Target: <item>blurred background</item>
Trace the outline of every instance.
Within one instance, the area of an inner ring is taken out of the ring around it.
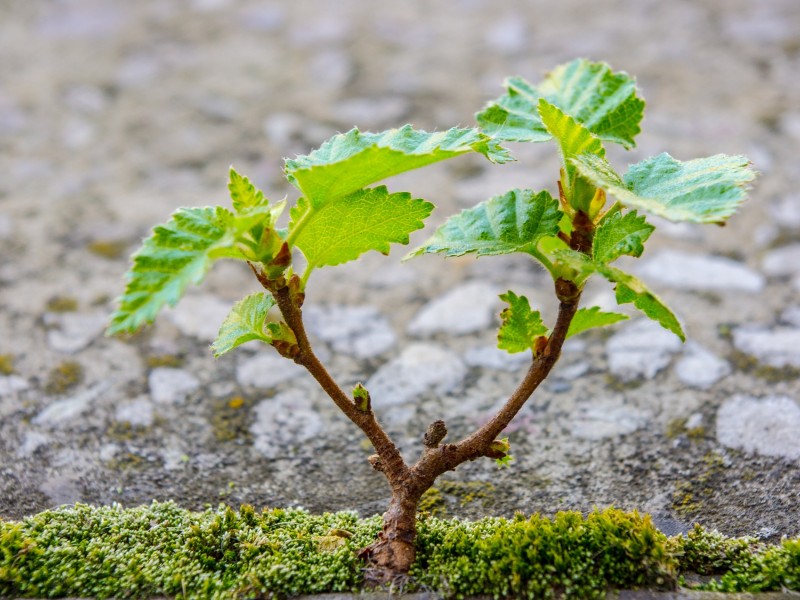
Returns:
[[[154,497],[173,497],[193,507],[219,498],[265,504],[300,503],[318,510],[355,507],[367,512],[380,510],[386,494],[366,466],[358,437],[340,417],[305,430],[309,440],[327,428],[334,433],[311,454],[301,448],[283,455],[269,445],[280,433],[254,426],[260,400],[297,386],[314,402],[323,402],[310,385],[247,379],[240,370],[253,351],[213,362],[205,347],[231,302],[256,289],[247,272],[229,264],[215,270],[199,298],[132,341],[105,340],[102,328],[122,285],[129,255],[149,229],[179,206],[227,203],[227,169],[232,164],[275,199],[297,196],[282,177],[282,158],[307,153],[337,131],[386,129],[408,123],[430,131],[474,124],[473,113],[502,93],[503,78],[518,74],[536,83],[550,68],[579,56],[602,61],[635,75],[648,105],[636,151],[610,154],[619,167],[664,150],[683,160],[720,152],[748,155],[761,175],[752,199],[726,229],[663,225],[652,246],[725,256],[763,273],[766,253],[787,247],[785,264],[800,260],[800,4],[795,0],[422,1],[88,0],[0,0],[0,355],[5,356],[0,399],[0,514],[14,516],[72,500],[145,502]],[[318,273],[310,287],[310,302],[371,306],[386,315],[399,342],[377,357],[333,358],[334,370],[345,382],[367,377],[415,339],[405,326],[430,299],[470,279],[534,286],[542,275],[514,257],[489,264],[428,258],[400,269],[396,250],[391,258],[369,257],[362,268],[342,267]],[[673,513],[680,491],[667,474],[635,484],[630,470],[599,466],[613,461],[613,450],[591,444],[574,449],[574,461],[543,448],[517,471],[533,478],[511,490],[497,512],[614,503]],[[448,214],[516,186],[554,189],[558,162],[553,146],[513,146],[518,163],[495,168],[478,157],[466,157],[399,178],[389,187],[429,199],[440,207],[429,224],[438,224]],[[797,301],[800,277],[796,266],[777,266],[756,293],[667,290],[664,297],[686,307],[681,315],[694,335],[722,356],[731,351],[719,328],[725,323],[768,322]],[[659,453],[669,422],[698,413],[709,422],[707,444],[663,471],[690,474],[706,453],[721,447],[710,424],[722,397],[709,394],[674,411],[659,404],[634,430],[644,437],[628,444],[629,456]],[[490,406],[514,379],[471,372],[460,391],[472,383]],[[414,444],[430,414],[400,411],[389,424]],[[458,353],[471,341],[492,344],[491,328],[454,341],[439,331],[428,339]],[[682,393],[685,387],[671,372],[630,394]],[[597,370],[591,390],[606,390],[602,338],[589,345]],[[764,389],[765,381],[742,375],[727,391]],[[159,397],[156,369],[173,369],[170,389]],[[777,469],[782,488],[798,478],[796,465]],[[776,388],[797,398],[797,383],[782,381]],[[553,435],[572,430],[554,415]],[[588,389],[562,403],[568,407],[587,397]],[[492,465],[471,475],[492,479]],[[758,493],[770,498],[775,489],[765,482]],[[478,412],[488,408],[477,400],[464,410]],[[342,464],[358,481],[342,482]],[[291,414],[294,400],[274,404]],[[464,401],[459,392],[450,399],[452,409]]]

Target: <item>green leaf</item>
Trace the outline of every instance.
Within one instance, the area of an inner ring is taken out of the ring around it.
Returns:
[[[326,201],[350,194],[371,184],[401,173],[469,152],[478,152],[493,162],[504,163],[512,160],[508,152],[495,141],[476,129],[464,129],[454,128],[447,131],[430,133],[413,129],[409,124],[399,129],[394,129],[379,133],[362,133],[355,128],[344,134],[336,135],[310,154],[285,161],[285,172],[288,180],[302,191],[313,207],[317,207]]]
[[[211,347],[215,357],[218,357],[246,342],[258,340],[268,344],[272,341],[272,337],[265,330],[265,323],[269,310],[276,304],[272,295],[262,292],[249,295],[235,304],[222,324],[217,337]]]
[[[687,221],[701,223],[719,223],[731,216],[746,197],[745,186],[756,177],[746,157],[719,155],[682,162],[663,153],[631,166],[623,178],[619,177],[605,160],[596,156],[585,154],[573,159],[573,163],[581,175],[612,194],[622,203],[629,207],[639,208],[673,221]]]
[[[617,304],[632,303],[648,317],[658,322],[661,326],[677,335],[684,342],[685,336],[680,324],[674,314],[659,297],[649,290],[643,282],[634,276],[612,266],[593,260],[582,253],[571,250],[559,250],[554,253],[556,258],[556,266],[564,276],[582,286],[587,277],[596,272],[615,284]]]
[[[643,282],[637,278],[616,268],[601,264],[598,272],[610,281],[616,283],[616,300],[618,304],[632,303],[648,317],[658,322],[661,326],[677,335],[681,340],[685,342],[685,335],[679,322],[673,313],[659,297],[649,290]]]
[[[224,256],[236,256],[235,245],[236,230],[233,215],[222,207],[207,208],[182,208],[177,210],[165,225],[156,227],[133,257],[133,264],[126,276],[128,281],[125,292],[119,299],[119,307],[112,317],[106,334],[132,333],[146,323],[151,323],[165,305],[174,306],[190,283],[197,284],[202,280],[214,259]]]
[[[601,157],[605,157],[605,150],[601,141],[575,119],[541,97],[538,104],[538,109],[542,122],[547,130],[559,144],[565,169],[566,177],[564,182],[564,192],[572,207],[588,212],[590,203],[595,193],[595,188],[584,180],[576,176],[576,169],[570,159],[583,154],[593,154]]]
[[[385,185],[374,188],[363,189],[324,203],[315,209],[308,200],[302,197],[291,211],[290,233],[300,223],[304,224],[294,241],[306,258],[310,268],[347,262],[370,250],[375,250],[385,254],[389,253],[391,243],[408,244],[409,233],[424,226],[424,221],[433,210],[433,205],[421,199],[412,199],[410,194],[404,192],[389,194]]]
[[[551,139],[551,134],[544,125],[538,111],[539,100],[543,98],[571,116],[601,140],[620,144],[626,148],[635,147],[634,138],[640,131],[639,124],[643,116],[644,102],[637,94],[635,80],[624,72],[613,73],[607,64],[590,62],[584,59],[579,59],[554,69],[537,87],[518,77],[506,80],[507,93],[488,105],[486,109],[475,115],[482,130],[500,140],[513,141],[542,142]]]
[[[649,238],[655,227],[646,222],[645,216],[639,216],[636,211],[629,212],[625,214],[618,210],[610,210],[601,220],[595,232],[592,250],[594,259],[601,263],[609,263],[624,255],[640,257],[644,249],[644,242]]]
[[[556,235],[559,230],[559,222],[563,215],[558,206],[558,202],[547,191],[537,192],[514,189],[500,196],[494,197],[447,219],[436,231],[430,239],[408,256],[414,256],[422,254],[442,252],[451,257],[475,252],[479,256],[506,254],[515,252],[536,253],[536,243],[543,237]]]
[[[500,314],[502,323],[498,332],[498,348],[505,350],[510,353],[515,353],[532,350],[538,337],[546,334],[549,330],[544,324],[538,311],[532,311],[528,299],[524,296],[518,296],[509,290],[506,294],[500,295],[500,299],[508,303],[509,307],[504,309]]]
[[[589,308],[582,308],[577,311],[570,324],[566,338],[568,338],[590,329],[610,325],[623,320],[628,320],[628,316],[620,313],[604,312],[598,307],[593,307]]]
[[[247,177],[242,176],[231,166],[229,174],[229,189],[234,209],[238,212],[248,209],[265,205],[268,203],[262,191],[256,188]]]

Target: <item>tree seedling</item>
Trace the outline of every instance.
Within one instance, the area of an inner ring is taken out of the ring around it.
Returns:
[[[351,131],[336,135],[310,154],[285,161],[285,177],[301,192],[284,229],[275,225],[287,203],[270,201],[246,178],[231,168],[229,187],[233,207],[179,208],[166,224],[156,227],[134,256],[126,287],[107,333],[130,333],[153,321],[163,306],[175,306],[189,284],[199,284],[214,261],[224,258],[246,261],[265,291],[249,295],[233,306],[211,348],[217,357],[248,341],[259,340],[308,370],[340,410],[366,435],[376,451],[368,460],[386,479],[393,494],[378,539],[361,551],[369,582],[386,583],[406,575],[415,558],[416,512],[421,497],[440,475],[468,461],[488,457],[505,464],[510,461],[510,445],[500,435],[554,366],[567,337],[628,318],[596,307],[578,308],[588,278],[596,274],[614,284],[617,304],[631,304],[684,341],[684,331],[671,309],[638,278],[612,265],[621,256],[639,257],[654,228],[639,209],[673,221],[722,224],[746,197],[745,187],[755,176],[746,157],[719,155],[682,162],[665,153],[630,166],[621,176],[606,159],[605,143],[633,148],[645,105],[632,78],[601,63],[578,60],[556,68],[536,87],[519,77],[506,80],[506,93],[477,114],[478,128],[455,128],[431,134],[408,126],[379,133]],[[502,312],[497,345],[510,353],[530,352],[531,364],[515,391],[489,421],[461,440],[446,443],[447,428],[443,420],[434,421],[423,435],[424,451],[415,463],[408,464],[378,421],[368,390],[360,384],[347,394],[318,359],[307,336],[302,311],[307,283],[314,270],[350,262],[372,249],[388,255],[391,244],[408,244],[410,233],[423,227],[434,206],[430,202],[374,184],[389,177],[475,151],[497,165],[513,160],[502,142],[544,142],[554,140],[563,159],[555,193],[513,188],[452,216],[406,258],[435,253],[447,256],[525,254],[543,266],[552,277],[558,309],[556,321],[548,325],[525,297],[510,291],[500,296],[508,305]]]

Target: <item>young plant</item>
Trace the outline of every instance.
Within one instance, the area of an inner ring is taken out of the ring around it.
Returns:
[[[578,306],[587,279],[597,274],[614,284],[618,304],[630,303],[683,340],[685,335],[676,316],[642,281],[612,265],[621,256],[639,257],[654,228],[637,210],[641,209],[671,220],[722,224],[746,197],[745,186],[755,177],[746,157],[718,155],[682,162],[664,153],[631,166],[620,176],[605,158],[605,142],[633,148],[644,106],[633,79],[624,73],[614,73],[606,64],[577,60],[553,70],[537,87],[518,77],[506,81],[507,92],[476,115],[480,128],[428,133],[408,126],[375,134],[354,130],[335,136],[308,155],[285,161],[285,176],[302,194],[290,212],[286,229],[275,225],[286,202],[271,203],[247,178],[230,169],[231,208],[181,208],[153,232],[133,258],[127,286],[107,333],[131,333],[153,320],[164,305],[174,305],[190,283],[199,283],[215,259],[228,258],[246,261],[265,291],[247,296],[233,307],[211,349],[217,357],[248,341],[259,340],[308,370],[340,410],[365,434],[376,450],[369,463],[386,477],[392,496],[379,538],[362,550],[371,582],[388,582],[407,573],[415,558],[416,514],[420,498],[441,474],[483,456],[507,463],[511,446],[499,436],[552,369],[567,337],[626,319],[626,315]],[[513,160],[500,142],[544,142],[554,140],[563,159],[555,197],[548,191],[510,190],[451,217],[410,257],[431,253],[483,256],[522,253],[540,263],[552,276],[559,311],[555,323],[548,325],[525,297],[510,291],[500,296],[509,306],[502,312],[497,346],[511,353],[530,352],[531,364],[516,390],[489,421],[461,440],[444,444],[447,430],[444,420],[434,421],[423,435],[424,451],[413,465],[406,462],[375,416],[369,391],[359,384],[348,394],[338,385],[315,354],[306,333],[302,310],[307,282],[314,269],[346,263],[373,249],[388,255],[391,243],[408,244],[410,232],[421,228],[434,207],[430,202],[374,185],[387,177],[475,151],[498,165]],[[269,312],[276,306],[279,318]]]

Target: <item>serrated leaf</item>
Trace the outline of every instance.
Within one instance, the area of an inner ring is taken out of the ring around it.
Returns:
[[[285,161],[285,172],[288,180],[302,191],[312,206],[316,207],[328,200],[347,195],[386,178],[433,163],[470,152],[479,152],[493,162],[502,163],[512,160],[508,152],[488,136],[475,129],[454,128],[447,131],[430,133],[413,129],[409,124],[399,129],[394,129],[375,134],[353,129],[344,134],[336,135],[310,154]]]
[[[639,124],[643,115],[644,101],[637,96],[635,80],[624,72],[613,73],[607,64],[578,59],[555,69],[537,87],[518,77],[506,80],[507,93],[488,105],[486,109],[475,115],[482,130],[500,140],[513,141],[544,142],[552,138],[543,123],[538,112],[539,99],[543,98],[575,119],[601,140],[620,144],[626,148],[634,147],[634,138],[640,131]]]
[[[268,202],[264,196],[263,192],[254,186],[247,177],[241,175],[231,166],[229,174],[229,189],[234,209],[238,212],[260,206],[266,205]]]
[[[119,299],[119,307],[113,315],[107,331],[108,335],[133,332],[146,323],[151,323],[165,305],[174,306],[190,283],[198,284],[202,280],[214,259],[223,256],[235,256],[234,247],[236,232],[233,214],[221,207],[207,208],[182,208],[177,210],[165,225],[156,227],[133,257],[133,264],[126,276],[128,281],[125,292]]]
[[[629,318],[628,316],[620,313],[604,312],[598,307],[592,307],[590,308],[582,308],[577,311],[570,324],[566,338],[568,338],[590,329],[610,325]]]
[[[580,174],[612,194],[622,203],[630,207],[639,208],[673,221],[687,221],[701,223],[719,223],[731,216],[746,197],[745,186],[756,177],[747,158],[743,156],[716,155],[684,162],[675,159],[668,154],[663,153],[631,166],[623,178],[619,177],[605,160],[599,157],[585,154],[572,160]]]
[[[559,222],[563,215],[556,200],[546,191],[537,192],[514,189],[500,196],[494,197],[447,219],[436,231],[431,238],[409,256],[441,252],[448,256],[458,256],[473,252],[479,256],[506,254],[516,252],[530,253],[535,250],[537,242],[543,237],[556,235],[559,230]]]
[[[594,260],[603,263],[609,263],[624,255],[640,257],[644,249],[644,242],[649,238],[655,227],[646,222],[645,216],[639,216],[635,210],[624,214],[617,210],[607,212],[601,220],[595,232],[592,250]]]
[[[594,187],[576,176],[576,169],[570,159],[583,154],[594,154],[601,157],[605,157],[605,150],[600,139],[594,136],[589,130],[563,111],[543,98],[539,98],[538,109],[543,124],[547,130],[559,144],[565,168],[566,176],[564,183],[564,191],[568,200],[573,208],[588,212],[590,203],[595,193]]]
[[[524,296],[518,296],[509,290],[506,294],[500,295],[500,299],[508,303],[509,307],[504,309],[500,314],[502,323],[498,332],[498,348],[505,350],[510,353],[515,353],[532,350],[538,337],[546,334],[549,330],[544,324],[538,311],[532,311],[528,299]]]
[[[658,322],[661,326],[677,335],[684,342],[685,336],[681,326],[674,314],[658,296],[651,291],[647,287],[641,280],[615,267],[596,261],[581,253],[571,250],[557,250],[554,255],[563,274],[572,280],[582,284],[589,275],[597,273],[616,285],[616,300],[618,304],[632,303],[648,317]]]
[[[680,324],[674,314],[658,296],[649,290],[643,282],[634,276],[624,272],[617,268],[606,265],[600,265],[598,272],[611,282],[616,283],[616,300],[618,304],[632,303],[647,316],[657,322],[666,329],[676,334],[681,340],[685,342],[685,335]]]
[[[249,295],[235,304],[222,324],[217,337],[211,347],[216,358],[247,342],[255,340],[259,340],[265,343],[271,343],[272,337],[265,329],[265,322],[269,311],[275,304],[275,299],[269,294],[261,292]]]
[[[389,254],[390,243],[408,244],[409,233],[423,227],[424,221],[433,210],[433,205],[421,199],[412,199],[411,195],[404,192],[389,194],[385,185],[374,188],[359,190],[346,196],[329,201],[314,210],[308,200],[302,197],[291,211],[290,231],[302,221],[303,225],[294,242],[306,258],[310,268],[340,264],[354,259],[367,251],[375,250],[384,254]]]

